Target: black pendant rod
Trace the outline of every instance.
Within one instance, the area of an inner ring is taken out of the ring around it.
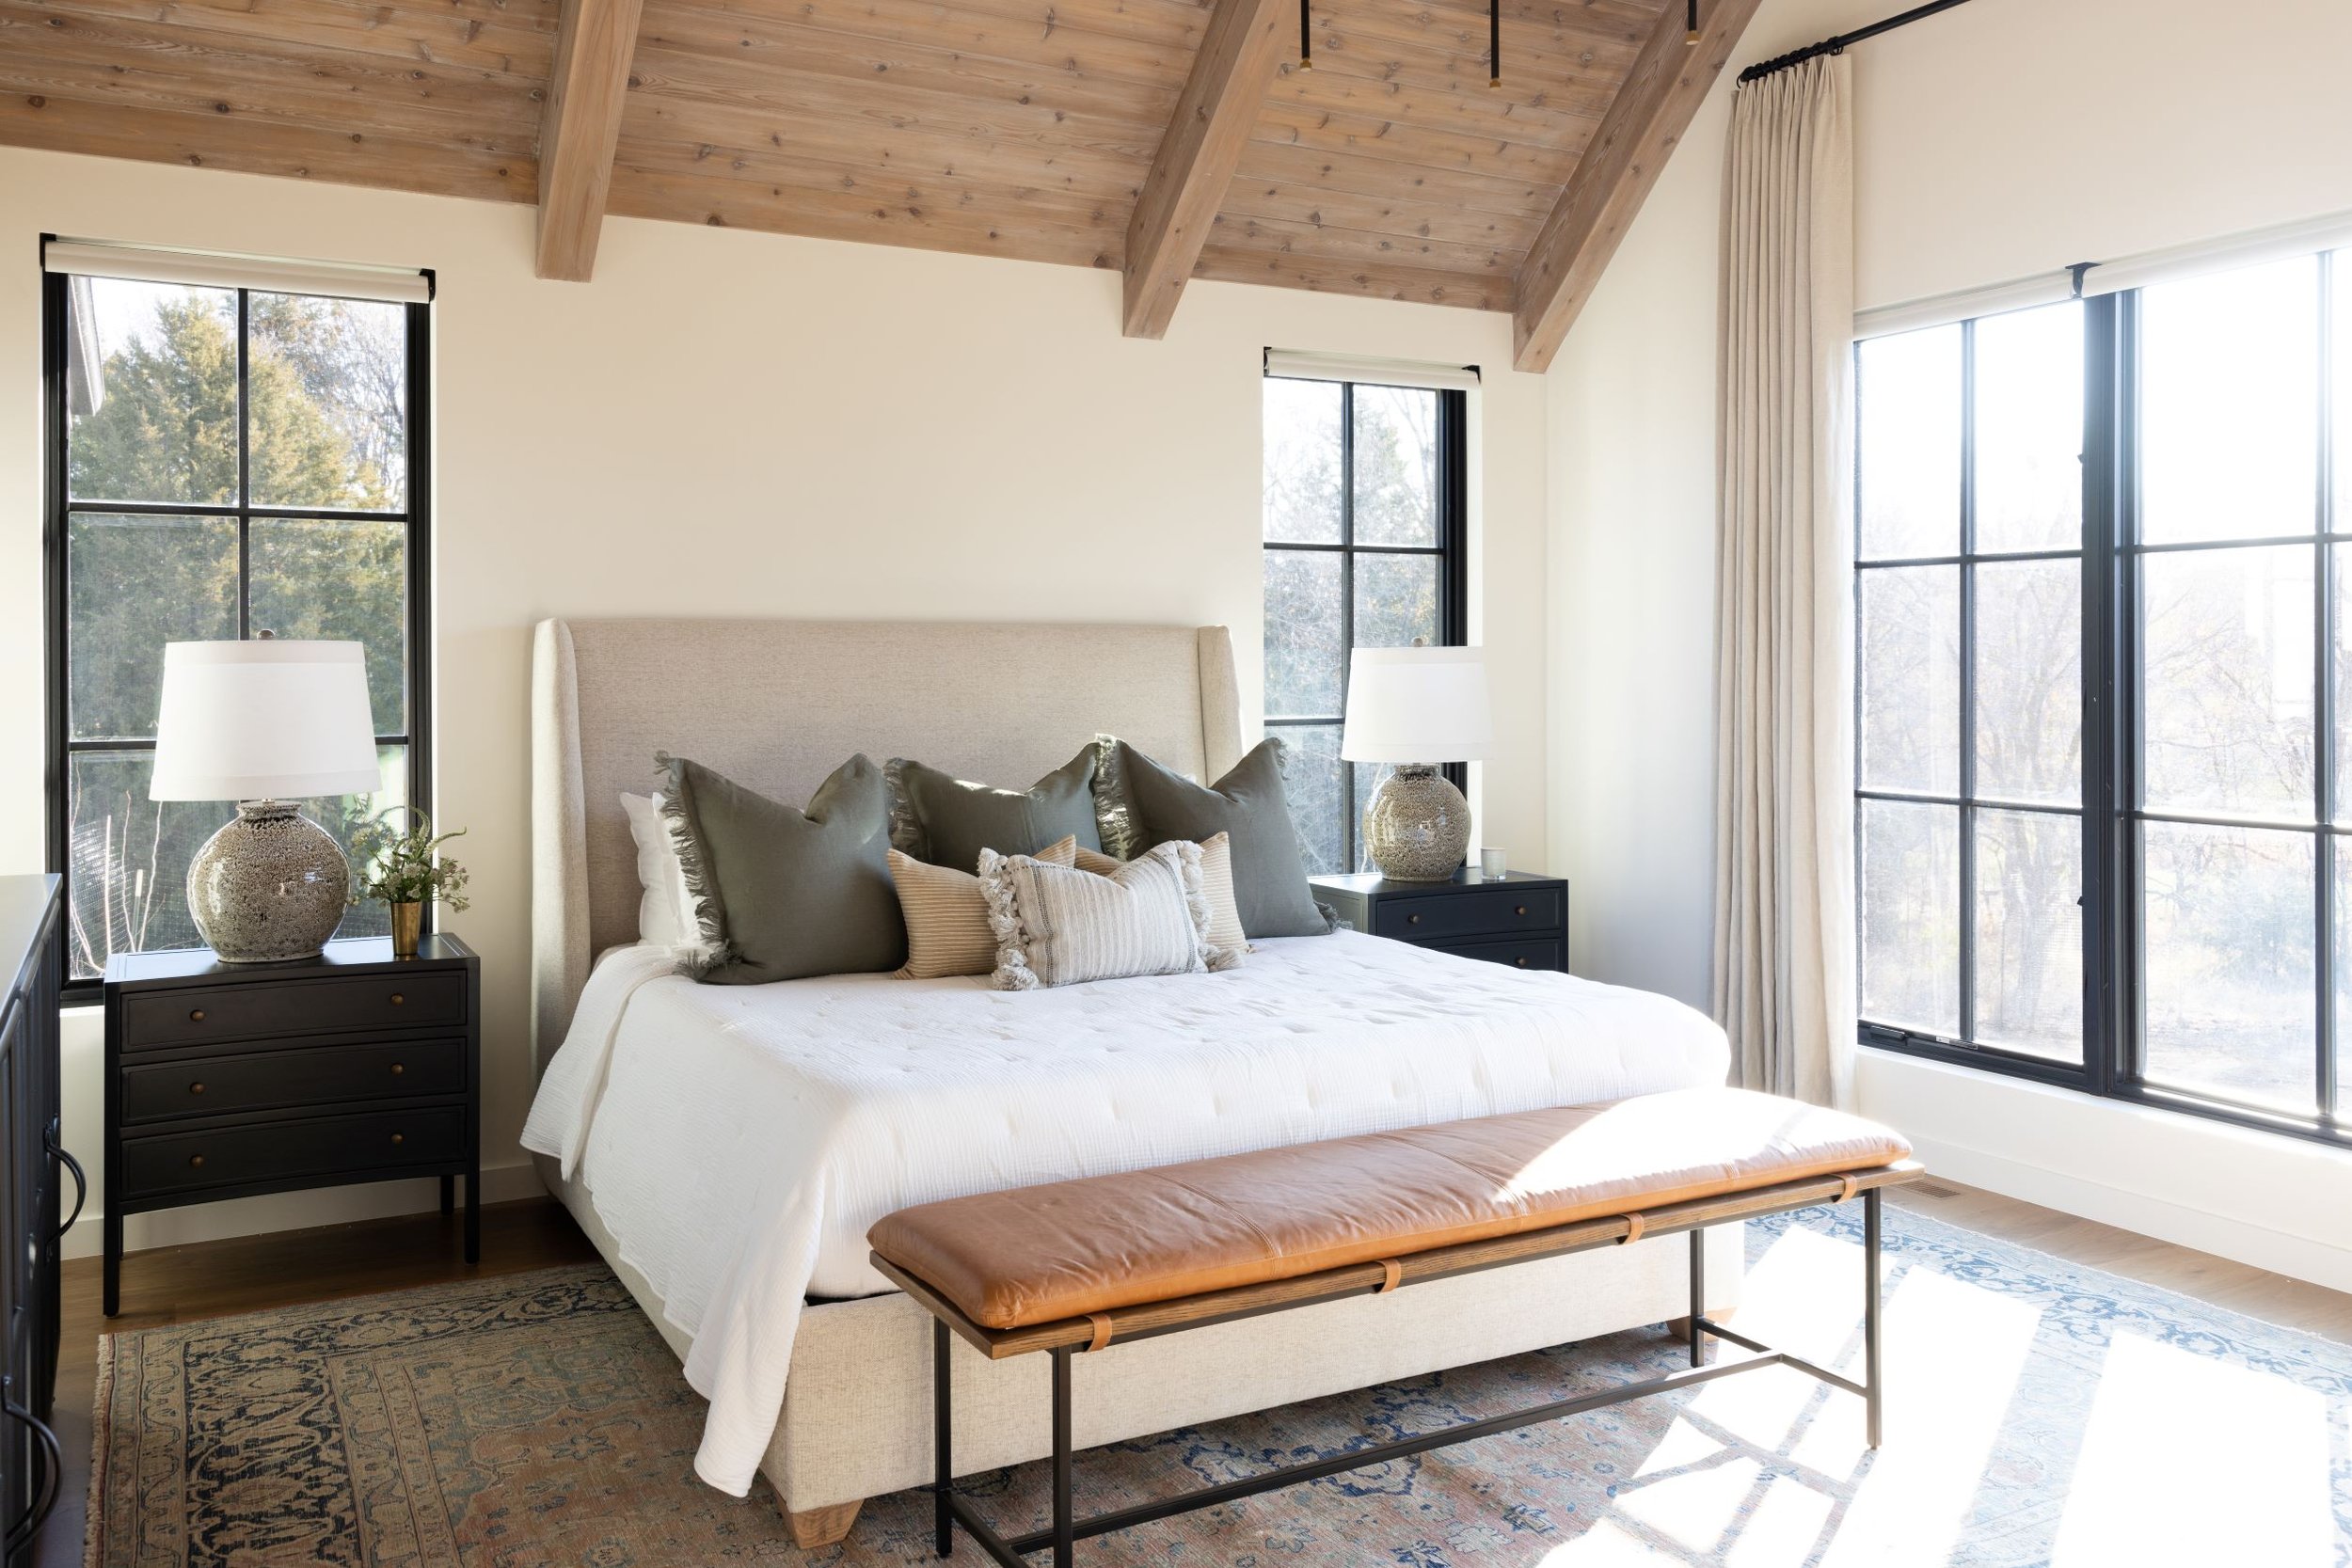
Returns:
[[[1819,56],[1842,53],[1847,47],[1964,4],[1967,0],[1931,0],[1928,3],[1864,27],[1749,67],[1740,72],[1738,81],[1743,85]]]
[[[1490,0],[1490,75],[1489,87],[1493,88],[1501,87],[1500,65],[1500,9],[1501,0]]]
[[[1311,0],[1300,0],[1300,47],[1299,71],[1311,70]]]

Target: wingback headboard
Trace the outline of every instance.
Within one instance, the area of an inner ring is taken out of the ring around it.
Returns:
[[[1231,639],[1225,626],[683,619],[544,621],[534,628],[532,688],[532,1033],[541,1066],[561,1043],[596,953],[635,939],[639,895],[634,848],[618,794],[652,792],[656,751],[687,755],[773,798],[800,802],[850,754],[905,755],[991,784],[1022,786],[1065,762],[1096,733],[1118,733],[1170,765],[1213,780],[1239,760],[1241,735]]]

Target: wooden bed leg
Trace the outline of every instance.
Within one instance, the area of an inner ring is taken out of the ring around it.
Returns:
[[[862,1506],[862,1499],[803,1512],[786,1511],[788,1527],[795,1545],[805,1552],[839,1543],[850,1533]]]

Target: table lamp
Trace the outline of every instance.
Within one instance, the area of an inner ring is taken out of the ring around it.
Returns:
[[[1397,764],[1368,800],[1363,817],[1364,841],[1372,861],[1387,879],[1414,881],[1445,880],[1462,865],[1470,839],[1470,814],[1463,794],[1437,769],[1439,763],[1483,759],[1492,745],[1492,730],[1482,648],[1416,646],[1355,649],[1352,654],[1341,756],[1350,762]]]
[[[220,959],[233,964],[281,961],[315,956],[340,925],[347,900],[349,867],[341,847],[326,830],[300,815],[293,800],[374,792],[380,782],[362,645],[357,642],[273,640],[167,644],[151,799],[156,800],[230,800],[238,815],[204,844],[191,862],[185,889],[197,929]]]

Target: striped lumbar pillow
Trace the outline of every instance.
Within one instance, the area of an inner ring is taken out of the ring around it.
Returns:
[[[1200,842],[1200,870],[1203,895],[1209,907],[1208,940],[1211,945],[1232,954],[1234,962],[1250,950],[1238,911],[1231,860],[1230,834],[1221,832]],[[1110,856],[1080,847],[1075,850],[1075,868],[1099,875],[1110,875],[1126,863]]]
[[[1104,875],[1051,865],[1034,858],[981,852],[979,877],[998,950],[993,983],[1002,990],[1025,990],[1132,976],[1191,973],[1230,967],[1238,955],[1207,942],[1208,906],[1202,891],[1200,846],[1170,841]]]
[[[886,855],[907,930],[908,958],[895,975],[900,979],[988,974],[997,962],[997,943],[991,928],[987,903],[977,878],[972,873],[922,862],[893,848]],[[1039,851],[1037,859],[1052,865],[1068,867],[1077,848],[1074,836],[1067,836]]]

